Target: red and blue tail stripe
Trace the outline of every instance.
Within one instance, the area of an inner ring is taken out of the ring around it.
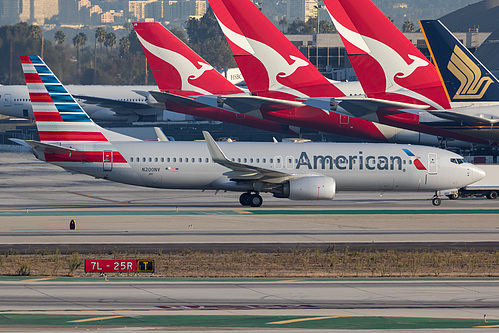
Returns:
[[[21,61],[34,113],[35,120],[37,125],[41,141],[59,142],[68,141],[107,141],[106,137],[102,134],[99,127],[94,123],[52,72],[38,56],[21,56]]]

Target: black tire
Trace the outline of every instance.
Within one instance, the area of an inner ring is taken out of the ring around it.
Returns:
[[[450,200],[457,200],[459,198],[459,194],[457,193],[453,193],[455,194],[451,194],[447,196]]]
[[[242,193],[239,198],[239,201],[241,205],[245,206],[249,206],[250,204],[251,194],[249,193]]]
[[[258,194],[254,194],[250,196],[250,206],[253,207],[259,207],[261,206],[263,202],[263,198]]]
[[[437,197],[436,197],[432,199],[432,204],[435,206],[439,206],[441,203],[441,199]]]
[[[486,199],[497,199],[498,197],[498,193],[495,191],[489,191],[491,192],[487,193],[486,197],[488,198]]]

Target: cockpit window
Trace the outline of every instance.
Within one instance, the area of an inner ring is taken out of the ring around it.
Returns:
[[[452,158],[450,159],[451,163],[458,164],[466,163],[466,160],[463,158]]]

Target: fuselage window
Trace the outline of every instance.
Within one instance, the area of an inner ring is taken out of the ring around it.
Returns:
[[[173,158],[173,162],[176,162],[176,158]]]
[[[182,162],[182,158],[179,158],[179,162],[181,163]]]
[[[263,158],[263,163],[266,163],[266,158]]]
[[[161,157],[161,162],[164,162],[165,161],[164,157]]]
[[[271,157],[270,162],[272,165],[273,163],[273,159]]]
[[[247,163],[247,158],[244,158],[244,163]]]
[[[195,162],[195,158],[192,158],[191,161],[193,164]]]
[[[188,163],[189,162],[189,158],[185,158],[185,162]]]
[[[253,163],[254,159],[253,161],[253,158],[250,158],[250,163]]]
[[[144,161],[142,162],[146,162],[146,158],[144,156],[142,160]]]
[[[206,163],[209,163],[209,159],[207,157],[206,159]]]
[[[167,160],[168,163],[172,160],[168,157]]]
[[[155,158],[155,162],[158,162],[158,158],[156,156]]]
[[[130,162],[134,162],[132,161],[134,160],[132,156],[130,159]]]
[[[202,158],[199,158],[199,163],[202,163]]]
[[[240,163],[241,162],[241,158],[238,158],[238,162]]]
[[[412,165],[412,160],[409,160],[409,165]]]
[[[258,157],[256,160],[256,163],[260,163],[260,159]]]

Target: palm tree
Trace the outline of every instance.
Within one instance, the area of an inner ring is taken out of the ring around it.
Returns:
[[[101,45],[101,50],[102,48],[102,44],[105,42],[106,38],[106,32],[104,28],[103,27],[99,27],[96,29],[95,36],[95,43],[99,42]]]
[[[42,29],[39,26],[35,25],[31,25],[29,28],[29,37],[32,39],[36,40],[40,39],[41,41],[41,45],[40,56],[43,60],[43,55],[44,41],[42,33]]]
[[[65,34],[62,30],[58,30],[55,34],[54,38],[56,42],[56,43],[60,48],[65,42],[65,38],[66,38]]]
[[[80,32],[73,38],[73,45],[76,47],[77,51],[77,59],[78,67],[78,71],[79,73],[81,69],[80,62],[80,52],[81,48],[83,48],[87,40],[87,36],[84,33]]]
[[[129,37],[125,36],[120,39],[119,44],[120,48],[120,52],[123,53],[124,57],[127,58],[128,58],[128,53],[130,49],[131,43]]]
[[[105,46],[111,48],[111,52],[112,54],[113,47],[116,45],[117,41],[117,37],[115,33],[114,32],[110,32],[106,34],[106,39],[104,43]]]
[[[97,42],[99,42],[101,46],[100,47],[102,52],[102,45],[105,41],[106,33],[105,29],[102,27],[98,27],[95,32],[94,48],[94,52],[93,71],[93,81],[95,84],[96,78],[96,69],[97,65],[96,60],[96,46]]]
[[[414,32],[415,27],[414,26],[413,22],[409,21],[405,21],[403,25],[402,30],[404,32]]]
[[[287,20],[286,16],[282,16],[284,17],[279,21],[279,26],[282,26],[282,32],[285,33],[286,33],[288,23]]]

